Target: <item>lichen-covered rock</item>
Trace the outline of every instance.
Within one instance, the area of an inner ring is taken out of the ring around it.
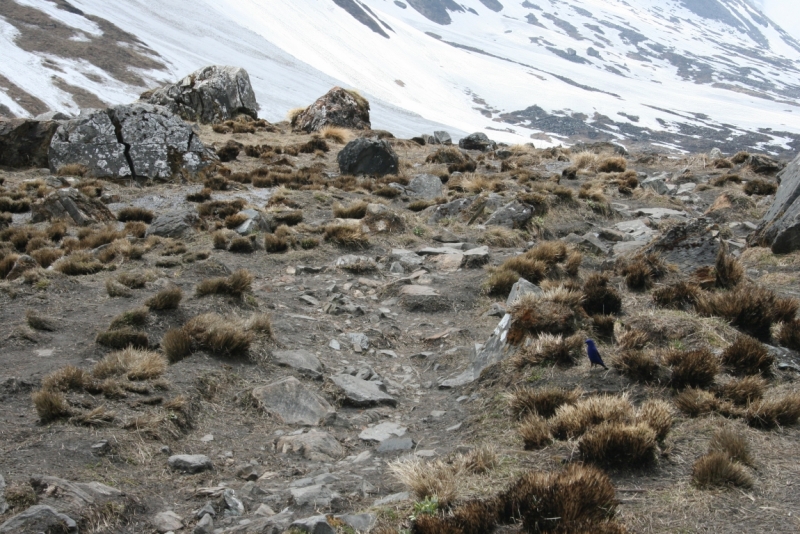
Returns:
[[[207,66],[191,74],[180,81],[143,94],[141,99],[148,103],[163,106],[185,120],[209,124],[219,123],[243,113],[257,119],[259,107],[247,71],[241,68],[228,66]]]
[[[301,113],[295,116],[292,121],[293,130],[309,132],[318,131],[327,126],[335,126],[358,130],[366,130],[371,129],[370,117],[369,113],[370,109],[369,102],[355,91],[344,89],[340,87],[335,87]]]
[[[10,120],[0,120],[0,166],[4,166],[16,168],[35,167],[48,167],[48,152],[51,141],[59,125],[56,121],[44,121],[24,119],[12,119]]]
[[[489,139],[487,135],[481,132],[477,132],[464,137],[459,142],[459,147],[466,150],[478,150],[483,151],[494,150],[497,146],[495,142]]]
[[[86,110],[77,118],[61,124],[52,139],[49,150],[49,165],[52,172],[56,172],[65,165],[78,164],[87,168],[91,176],[105,178],[137,178],[167,180],[177,173],[183,171],[193,174],[205,168],[211,159],[217,159],[205,147],[189,125],[164,107],[138,103],[109,108],[105,110]]]
[[[115,215],[101,201],[88,197],[76,189],[68,188],[57,190],[32,206],[32,222],[36,223],[53,220],[70,219],[79,226],[84,226],[94,223],[106,223],[116,221]]]
[[[381,176],[389,174],[398,174],[398,156],[386,140],[359,138],[347,144],[339,153],[337,158],[340,170],[343,174],[360,175],[374,175]]]

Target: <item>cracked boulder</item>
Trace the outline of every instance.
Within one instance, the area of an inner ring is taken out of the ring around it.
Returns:
[[[189,75],[177,82],[143,94],[141,100],[151,104],[162,106],[185,120],[207,124],[221,123],[243,113],[257,120],[259,107],[247,71],[241,68],[229,66],[207,66]]]
[[[326,94],[320,98],[313,104],[292,119],[292,128],[296,131],[304,131],[308,133],[318,131],[327,126],[334,126],[357,130],[371,130],[370,115],[370,106],[368,101],[357,92],[339,87],[335,87]]]
[[[32,208],[32,222],[36,223],[53,220],[70,219],[79,226],[84,226],[95,223],[110,223],[116,221],[114,214],[99,200],[88,197],[76,189],[71,188],[57,190],[50,194],[42,200],[37,202]]]
[[[178,173],[184,172],[194,174],[206,167],[215,157],[206,148],[193,131],[191,126],[163,107],[137,103],[118,106],[102,110],[86,110],[77,118],[61,124],[54,135],[49,148],[49,163],[51,172],[55,173],[65,165],[83,165],[94,178],[136,178],[160,180],[168,180]]]

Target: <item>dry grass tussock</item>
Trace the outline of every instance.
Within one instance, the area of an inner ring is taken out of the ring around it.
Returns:
[[[739,406],[746,406],[762,399],[767,388],[767,382],[763,379],[757,376],[750,376],[736,380],[732,380],[723,384],[718,387],[718,394],[723,398],[730,401]]]
[[[71,414],[69,407],[62,393],[50,390],[43,389],[32,393],[32,399],[33,403],[39,417],[42,422],[47,422],[70,416]]]
[[[246,353],[249,349],[252,342],[257,338],[271,339],[273,335],[271,321],[268,315],[262,314],[256,314],[248,319],[242,319],[231,317],[226,317],[213,313],[207,313],[191,319],[183,328],[184,332],[191,340],[192,346],[215,354],[228,355],[237,355]]]
[[[406,457],[389,464],[389,469],[393,476],[410,490],[418,500],[437,498],[440,507],[447,507],[459,498],[459,479],[462,473],[460,463],[448,464],[439,459],[428,461],[415,457]]]
[[[685,351],[673,350],[668,352],[663,360],[671,369],[671,383],[676,387],[708,387],[713,383],[720,369],[719,361],[716,356],[707,349]]]
[[[235,272],[228,277],[221,277],[202,280],[197,286],[196,290],[197,296],[205,296],[215,294],[222,294],[229,295],[240,298],[244,293],[251,291],[254,277],[248,270],[242,269]]]
[[[753,466],[754,462],[752,455],[752,451],[746,436],[741,431],[737,431],[732,428],[722,428],[715,432],[709,444],[709,453],[725,453],[733,462],[738,462],[744,465]]]
[[[177,309],[183,297],[183,292],[179,287],[175,286],[162,290],[152,297],[147,300],[145,304],[152,310],[170,310]]]
[[[174,328],[167,331],[164,335],[161,342],[161,348],[170,363],[175,363],[183,359],[191,354],[191,338],[187,332],[181,328]]]
[[[117,220],[121,222],[138,221],[149,224],[154,220],[155,214],[151,211],[144,208],[134,207],[126,207],[119,211],[117,215]]]
[[[562,388],[547,387],[543,388],[517,388],[507,395],[508,405],[515,419],[522,419],[529,415],[538,415],[545,418],[550,418],[555,414],[558,408],[564,405],[574,405],[583,393],[581,389],[567,390]]]
[[[335,224],[330,224],[325,227],[324,234],[324,239],[329,242],[333,243],[344,248],[366,248],[370,245],[368,235],[363,232],[360,227],[356,227],[347,225]]]
[[[579,333],[566,338],[560,335],[553,335],[544,333],[539,335],[531,344],[521,349],[514,358],[514,362],[519,368],[528,365],[536,365],[546,362],[552,362],[561,366],[572,366],[576,364],[582,355],[585,336]]]
[[[131,327],[121,327],[123,328],[113,329],[98,333],[95,340],[99,344],[114,349],[123,349],[127,347],[146,349],[149,345],[149,340],[146,333],[137,330]]]
[[[136,381],[156,379],[166,371],[168,363],[164,356],[155,352],[130,348],[115,352],[106,356],[93,367],[92,372],[93,377],[100,380],[115,377],[125,376],[129,380]]]
[[[499,465],[499,461],[497,448],[493,445],[488,445],[484,444],[475,448],[463,455],[459,455],[456,460],[460,465],[460,469],[466,472],[479,475],[484,474],[495,469]]]
[[[350,219],[362,219],[366,216],[367,212],[368,203],[364,201],[359,201],[353,203],[346,207],[338,203],[333,205],[333,214],[335,218]]]
[[[522,420],[518,426],[518,433],[522,439],[525,450],[537,450],[545,447],[552,443],[553,439],[550,429],[546,420],[542,417],[538,415],[529,415]]]
[[[149,307],[145,306],[126,311],[112,319],[109,330],[115,330],[127,327],[143,327],[147,322],[149,311]]]
[[[630,424],[605,422],[588,430],[579,442],[579,448],[582,458],[586,461],[603,465],[614,465],[630,467],[638,467],[650,464],[655,461],[657,434],[651,427],[645,424]]]
[[[103,270],[103,264],[89,253],[81,252],[75,252],[66,257],[61,258],[53,264],[53,268],[57,271],[70,276],[77,276],[93,274]]]
[[[650,352],[640,350],[631,349],[627,350],[622,350],[610,358],[610,365],[634,381],[645,383],[655,381],[658,377],[659,372],[661,368],[659,364]]]
[[[764,374],[768,374],[772,366],[775,362],[775,358],[760,341],[746,335],[739,335],[734,342],[724,350],[721,357],[723,364],[734,369],[737,373],[749,375]]]
[[[581,292],[574,291],[561,287],[538,294],[528,294],[523,296],[512,305],[509,311],[512,317],[508,338],[509,344],[518,345],[528,336],[537,336],[544,333],[567,335],[573,335],[588,318],[582,307],[583,296]]]
[[[554,436],[560,439],[571,439],[581,436],[591,428],[605,422],[627,424],[632,424],[635,420],[635,410],[626,395],[618,396],[602,395],[582,399],[573,405],[566,405],[559,407],[550,421],[550,427]]]
[[[58,322],[56,318],[46,316],[32,309],[28,309],[25,315],[27,324],[33,329],[43,331],[56,331],[58,328]]]
[[[339,144],[345,144],[351,140],[353,136],[352,132],[350,130],[340,127],[328,125],[320,129],[319,133],[322,138]]]
[[[609,279],[605,274],[593,273],[586,280],[583,287],[583,292],[584,296],[582,306],[586,313],[592,315],[616,315],[621,312],[622,304],[622,298],[615,288],[609,285]]]
[[[571,156],[571,163],[578,169],[595,170],[597,166],[599,158],[597,154],[589,151],[583,151]]]
[[[752,477],[745,467],[739,463],[734,461],[726,454],[722,452],[713,452],[703,456],[694,463],[692,474],[692,480],[699,488],[732,486],[739,487],[748,488],[752,487],[754,482]]]
[[[655,433],[658,441],[663,441],[666,437],[672,427],[673,420],[672,409],[669,403],[656,399],[649,399],[642,404],[637,411],[636,418],[637,423],[646,425],[652,429]]]
[[[767,399],[763,399],[755,403],[749,405],[745,414],[745,420],[752,427],[768,429],[779,427],[795,425],[800,417],[800,393],[790,393],[780,397]]]

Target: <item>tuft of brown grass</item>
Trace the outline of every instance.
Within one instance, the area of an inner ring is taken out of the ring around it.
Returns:
[[[752,456],[751,449],[746,437],[740,432],[735,431],[731,428],[722,428],[715,432],[709,444],[709,453],[722,453],[728,456],[732,461],[740,463],[744,465],[753,466],[754,462]]]
[[[706,349],[684,351],[676,350],[669,351],[664,358],[665,363],[671,367],[671,381],[672,385],[679,388],[688,387],[707,387],[712,384],[720,369],[719,363],[715,355]]]
[[[232,239],[228,248],[228,252],[237,253],[249,254],[255,251],[255,245],[253,239],[246,237],[236,237]]]
[[[393,476],[413,493],[418,500],[423,500],[427,498],[436,498],[440,507],[447,507],[459,497],[459,477],[461,473],[458,465],[448,464],[438,459],[430,461],[425,461],[416,457],[408,457],[396,461],[389,464],[389,469]]]
[[[110,425],[116,420],[116,412],[108,410],[105,406],[100,406],[90,411],[71,417],[69,422],[81,426],[97,427]]]
[[[579,443],[579,448],[582,458],[586,461],[603,465],[612,465],[630,467],[638,467],[652,464],[655,459],[657,433],[647,424],[626,424],[605,422],[589,430],[584,434]]]
[[[584,296],[583,303],[583,308],[588,315],[612,315],[619,314],[621,310],[622,299],[618,292],[614,288],[609,285],[609,280],[607,276],[603,274],[594,273],[589,276],[584,284],[583,289]]]
[[[727,254],[726,246],[721,246],[717,256],[715,265],[716,285],[718,288],[729,289],[738,285],[744,279],[744,268],[739,260]]]
[[[513,345],[519,345],[528,336],[536,336],[543,333],[571,335],[577,331],[587,317],[582,307],[583,295],[579,292],[570,290],[564,287],[546,291],[541,294],[531,294],[525,295],[513,303],[509,311],[512,317],[507,341]]]
[[[724,398],[732,402],[737,405],[746,406],[763,398],[767,385],[765,380],[757,376],[750,376],[737,380],[732,380],[719,387],[719,394]]]
[[[550,420],[550,427],[554,436],[560,439],[569,439],[581,436],[591,428],[605,422],[612,423],[631,424],[635,419],[635,410],[626,395],[621,396],[601,395],[583,399],[572,405],[564,405],[558,408],[555,414]]]
[[[752,404],[748,408],[745,414],[745,419],[750,426],[768,429],[783,426],[791,426],[797,423],[800,416],[800,393],[791,393],[782,397],[767,400],[765,399]]]
[[[155,219],[155,214],[151,211],[144,208],[134,207],[126,207],[119,211],[117,215],[117,220],[121,222],[138,221],[149,224]]]
[[[621,157],[610,157],[602,160],[597,163],[597,171],[600,173],[625,172],[627,168],[627,163],[625,159]]]
[[[50,391],[60,391],[64,392],[70,390],[79,391],[83,391],[91,381],[91,376],[85,371],[73,366],[66,366],[44,377],[42,381],[42,389]]]
[[[242,213],[235,213],[237,214],[230,215],[225,218],[224,224],[227,229],[234,229],[240,226],[249,220],[249,218],[246,214]]]
[[[53,264],[53,268],[57,271],[69,276],[77,276],[94,274],[104,269],[102,263],[90,254],[83,252],[75,252],[66,257],[60,259]]]
[[[778,185],[772,182],[762,178],[756,178],[746,183],[744,187],[744,192],[748,195],[771,195],[777,193]]]
[[[646,383],[651,382],[657,379],[660,368],[660,366],[650,353],[640,350],[623,350],[611,358],[611,366],[615,368],[620,372],[633,380]]]
[[[279,253],[286,252],[289,248],[289,243],[286,238],[279,237],[278,235],[272,234],[265,234],[264,239],[264,246],[266,251],[270,253]]]
[[[549,418],[553,416],[558,408],[564,405],[574,405],[582,393],[581,389],[569,390],[551,387],[543,388],[517,388],[508,395],[508,403],[513,415],[517,419],[522,419],[529,415],[538,415],[545,418]]]
[[[191,338],[187,332],[181,328],[172,328],[165,333],[161,342],[161,348],[170,363],[175,363],[182,360],[191,354]]]
[[[129,380],[135,381],[148,380],[158,378],[166,371],[167,361],[164,356],[156,352],[129,347],[123,350],[112,353],[106,356],[93,367],[92,374],[98,380],[124,376]]]
[[[660,307],[683,310],[691,307],[695,305],[701,292],[701,288],[696,284],[690,282],[680,281],[675,283],[660,287],[654,290],[652,294],[655,304]]]
[[[537,450],[548,446],[553,440],[547,421],[542,417],[538,415],[530,415],[522,420],[517,429],[520,436],[522,438],[525,450]]]
[[[118,282],[112,279],[107,279],[105,283],[105,287],[108,295],[112,298],[117,297],[129,298],[133,296],[132,292],[129,288]]]
[[[206,279],[200,282],[196,289],[197,296],[205,296],[213,294],[224,294],[236,297],[241,298],[243,294],[252,290],[252,284],[254,277],[252,273],[244,268],[235,272],[228,277],[221,277]]]
[[[146,333],[134,329],[129,327],[106,331],[99,333],[96,337],[96,343],[114,349],[123,349],[127,347],[146,348],[150,345]]]
[[[45,269],[49,267],[58,260],[63,257],[65,251],[58,249],[49,247],[46,247],[35,250],[29,254],[33,257],[41,267]]]
[[[146,325],[149,313],[149,308],[146,306],[141,307],[124,312],[113,319],[109,327],[109,330],[115,330],[127,327],[142,327]]]
[[[534,284],[539,284],[545,277],[548,265],[544,261],[533,259],[522,255],[510,258],[503,263],[499,268],[499,270],[513,271],[526,280]]]
[[[368,203],[364,201],[358,201],[360,202],[355,202],[346,207],[345,207],[338,203],[333,206],[333,214],[335,218],[350,219],[362,219],[366,216]]]
[[[25,314],[28,325],[35,330],[46,331],[56,331],[58,328],[56,319],[40,314],[34,310],[28,309]]]
[[[707,316],[717,316],[727,319],[736,328],[758,339],[766,340],[771,337],[771,325],[778,322],[794,320],[800,303],[796,298],[781,298],[768,289],[750,284],[743,283],[728,291],[704,294],[699,297],[695,307],[699,314]]]
[[[497,468],[499,464],[497,449],[494,445],[482,445],[473,449],[464,455],[459,457],[457,460],[460,464],[460,469],[466,472],[474,474],[484,474]]]
[[[536,365],[546,362],[552,362],[558,365],[567,367],[575,365],[582,355],[585,336],[578,334],[565,338],[560,335],[554,335],[543,333],[534,342],[520,350],[515,357],[515,362],[519,368],[528,365]]]
[[[81,164],[67,164],[60,167],[57,171],[57,175],[60,176],[85,177],[89,175],[89,169],[85,166]]]
[[[580,268],[583,261],[583,256],[581,252],[577,251],[573,251],[567,258],[565,265],[565,270],[568,275],[572,277],[577,277],[579,273]]]
[[[330,224],[325,227],[324,234],[324,239],[329,242],[333,243],[344,248],[365,248],[369,246],[369,239],[367,235],[362,232],[360,228],[347,225],[334,224]]]
[[[227,250],[232,233],[224,230],[218,230],[212,234],[213,245],[215,249],[220,250]]]
[[[772,366],[775,362],[775,358],[760,341],[746,335],[739,335],[734,342],[725,349],[722,354],[722,361],[725,365],[734,369],[737,373],[749,375],[766,374],[770,372]]]
[[[173,310],[178,308],[183,297],[182,291],[178,286],[173,286],[160,291],[145,302],[146,306],[153,310]]]
[[[776,334],[776,341],[782,346],[796,351],[800,351],[800,320],[795,319],[793,320],[781,323]]]
[[[211,200],[212,196],[212,190],[209,188],[205,188],[195,193],[191,193],[186,195],[186,200],[190,202],[197,203],[203,203]]]
[[[717,398],[709,392],[701,389],[693,388],[687,388],[675,397],[675,405],[681,412],[691,417],[696,417],[713,412],[718,408],[719,402]]]
[[[347,129],[331,125],[327,125],[320,130],[319,134],[322,138],[338,144],[346,144],[352,137],[352,133]]]
[[[41,421],[45,423],[62,418],[68,417],[72,414],[62,393],[50,390],[43,389],[32,393],[32,399],[34,406]]]
[[[118,282],[129,288],[133,289],[137,289],[144,288],[146,284],[147,280],[146,276],[142,272],[133,271],[135,272],[120,273],[117,277]]]
[[[237,321],[228,319],[215,313],[207,313],[192,319],[183,327],[196,345],[212,353],[227,355],[245,354],[249,349],[254,337],[253,332],[247,330]]]
[[[519,281],[520,277],[519,273],[505,269],[499,268],[491,271],[489,276],[483,285],[487,293],[492,296],[508,296],[514,285]]]
[[[673,419],[670,404],[664,401],[656,399],[649,399],[640,406],[637,412],[636,419],[637,423],[644,424],[650,427],[655,433],[658,441],[663,441],[668,434],[672,426]]]
[[[694,463],[692,474],[692,480],[699,488],[733,486],[738,487],[749,488],[753,486],[754,481],[744,466],[732,460],[727,454],[720,452],[714,452],[703,456]]]

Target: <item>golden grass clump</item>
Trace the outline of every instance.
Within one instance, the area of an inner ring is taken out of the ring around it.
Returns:
[[[791,393],[782,397],[770,399],[764,399],[749,405],[745,414],[745,420],[752,427],[768,429],[785,426],[791,426],[797,423],[800,418],[800,393]]]
[[[181,328],[172,328],[165,333],[161,342],[161,348],[170,363],[175,363],[183,359],[191,354],[191,338],[187,332]]]
[[[610,365],[634,381],[646,383],[657,379],[661,367],[651,353],[641,350],[622,350],[610,358]]]
[[[582,393],[580,389],[570,390],[552,387],[544,388],[515,388],[508,396],[509,407],[515,419],[522,419],[529,415],[538,415],[545,418],[550,418],[555,414],[558,408],[564,405],[574,405]]]
[[[716,287],[724,289],[729,289],[738,285],[744,279],[744,268],[739,260],[727,254],[727,250],[725,246],[721,246],[717,256],[715,265]]]
[[[696,417],[713,412],[717,409],[719,402],[717,398],[711,393],[702,389],[692,388],[687,388],[677,395],[674,402],[677,408],[683,413],[691,417]]]
[[[583,321],[588,318],[582,308],[583,294],[561,287],[556,289],[546,291],[541,294],[528,294],[523,296],[511,305],[509,312],[512,317],[507,341],[513,345],[518,345],[528,336],[537,336],[542,333],[572,335],[579,329]]]
[[[648,425],[655,433],[658,441],[663,441],[666,437],[671,429],[673,420],[672,411],[670,404],[664,401],[656,399],[649,399],[642,404],[637,411],[636,420],[637,423]]]
[[[116,377],[125,376],[128,380],[137,381],[154,379],[159,377],[167,370],[168,362],[164,356],[156,352],[129,347],[123,350],[112,353],[106,356],[93,367],[92,374],[98,380]]]
[[[116,412],[109,410],[104,406],[100,406],[87,412],[76,415],[70,418],[69,422],[81,426],[98,427],[112,424],[116,418]]]
[[[102,263],[90,254],[83,252],[75,252],[66,257],[61,258],[53,264],[53,268],[57,271],[69,276],[77,276],[94,274],[104,269]]]
[[[698,300],[695,307],[699,314],[707,316],[717,316],[728,320],[736,328],[758,339],[765,340],[769,339],[771,335],[771,327],[774,323],[794,320],[800,303],[796,298],[781,298],[768,289],[756,285],[743,283],[728,291],[713,293],[702,294]]]
[[[67,366],[45,376],[42,382],[42,389],[52,391],[60,391],[64,392],[69,390],[82,391],[91,383],[92,378],[87,372],[79,368],[72,366]]]
[[[191,319],[183,328],[197,346],[212,353],[227,355],[233,355],[247,353],[254,337],[253,332],[247,330],[237,321],[228,319],[215,313],[207,313]]]
[[[768,374],[772,366],[775,362],[775,358],[760,341],[746,335],[739,335],[732,344],[727,347],[723,352],[721,357],[723,364],[732,368],[738,373],[747,375]]]
[[[459,480],[461,473],[460,466],[456,464],[448,464],[441,460],[425,461],[416,457],[408,457],[389,463],[389,469],[393,476],[413,493],[418,500],[436,498],[440,507],[447,507],[459,498]]]
[[[561,366],[574,366],[582,355],[585,336],[578,334],[565,338],[560,335],[554,335],[542,333],[531,344],[521,349],[515,357],[515,362],[519,368],[528,365],[537,365],[544,362],[552,362]]]
[[[234,237],[231,241],[228,247],[228,251],[234,253],[250,254],[255,251],[255,245],[254,240],[248,237],[241,236],[243,237]]]
[[[541,280],[545,278],[548,267],[546,263],[540,260],[532,259],[524,255],[520,255],[506,260],[498,269],[515,272],[521,277],[534,284],[539,284]]]
[[[155,214],[148,209],[136,207],[126,207],[119,211],[117,215],[117,220],[121,222],[138,221],[149,224],[155,219]]]
[[[149,313],[149,308],[146,306],[142,306],[122,313],[113,318],[108,330],[115,330],[127,327],[143,327],[147,321]]]
[[[667,353],[664,359],[665,363],[671,368],[671,383],[676,387],[698,387],[702,388],[710,386],[719,372],[720,366],[716,356],[707,349],[685,351],[673,350]]]
[[[609,279],[605,274],[593,273],[586,280],[583,287],[583,292],[584,296],[582,306],[586,313],[590,315],[615,315],[621,312],[622,299],[616,289],[609,285]]]
[[[651,464],[655,459],[657,434],[648,424],[629,424],[605,422],[587,431],[579,441],[579,448],[582,458],[586,461],[603,465],[613,465],[631,467],[638,467]]]
[[[499,464],[497,448],[493,445],[488,445],[484,444],[475,448],[458,458],[460,464],[460,468],[465,471],[474,474],[484,474],[495,469]]]
[[[347,225],[337,224],[330,224],[325,227],[324,234],[324,239],[341,247],[346,248],[365,248],[369,246],[369,238],[360,228]]]
[[[703,456],[696,461],[693,467],[692,476],[693,481],[699,488],[732,486],[739,487],[748,488],[752,487],[754,482],[751,476],[744,466],[732,460],[726,453],[720,452],[713,452]]]
[[[709,453],[724,453],[733,461],[750,466],[754,465],[751,449],[746,437],[740,432],[735,431],[731,428],[722,428],[715,432],[709,444]]]
[[[628,329],[623,327],[618,324],[615,324],[614,333],[615,339],[621,350],[625,351],[636,350],[643,350],[650,342],[650,337],[646,332],[633,328]]]
[[[243,294],[252,290],[252,283],[254,279],[254,275],[249,271],[241,268],[227,277],[221,277],[206,279],[200,282],[196,289],[197,296],[205,296],[215,294],[223,294],[241,298]]]
[[[625,276],[627,285],[629,289],[637,291],[649,289],[652,285],[654,280],[662,278],[674,268],[669,265],[656,253],[650,253],[648,254],[638,254],[632,258],[620,261],[618,270],[621,275]]]
[[[718,389],[720,396],[732,402],[737,405],[746,406],[762,399],[767,387],[767,382],[759,376],[748,376],[738,380],[732,380],[720,386]]]
[[[71,416],[71,412],[64,396],[60,392],[44,389],[32,393],[32,400],[37,413],[41,421],[46,423],[54,420]]]
[[[146,306],[153,310],[173,310],[178,308],[183,297],[183,292],[179,287],[173,286],[162,290],[145,302]]]
[[[119,329],[109,330],[99,333],[96,337],[96,343],[114,349],[123,349],[127,347],[146,348],[150,345],[146,333],[142,332],[130,327],[125,327]]]
[[[627,164],[626,160],[622,157],[610,157],[602,160],[597,163],[597,171],[600,173],[625,172],[627,168]]]
[[[653,291],[652,295],[655,303],[659,307],[676,309],[680,310],[690,308],[695,305],[701,292],[701,288],[696,284],[684,281],[673,283],[659,287]]]
[[[326,125],[319,132],[319,134],[322,138],[338,144],[345,144],[350,141],[352,137],[352,133],[348,130],[344,128],[331,125]]]
[[[570,159],[574,167],[580,170],[585,169],[590,170],[596,167],[598,161],[598,157],[595,153],[588,151],[583,151],[573,154]]]
[[[360,202],[355,202],[346,207],[338,203],[333,206],[333,214],[335,218],[350,219],[362,219],[366,216],[368,203],[364,201],[358,201]]]
[[[45,247],[36,250],[30,253],[31,257],[33,257],[40,266],[45,269],[49,267],[58,260],[63,257],[65,251],[50,247]]]
[[[270,253],[279,253],[286,252],[289,248],[289,243],[287,239],[279,236],[275,234],[265,234],[264,239],[264,246],[266,251]]]
[[[554,441],[547,422],[543,417],[536,415],[529,415],[520,422],[517,429],[520,436],[522,438],[525,450],[537,450],[547,446]]]
[[[554,436],[560,439],[569,439],[581,436],[591,428],[605,422],[627,424],[633,423],[635,419],[635,410],[626,395],[619,396],[601,395],[583,399],[572,405],[564,405],[558,408],[555,414],[550,420],[550,427]]]
[[[483,284],[483,286],[488,294],[492,296],[508,296],[514,285],[519,281],[520,277],[518,272],[505,269],[499,268],[492,270],[489,276]]]

